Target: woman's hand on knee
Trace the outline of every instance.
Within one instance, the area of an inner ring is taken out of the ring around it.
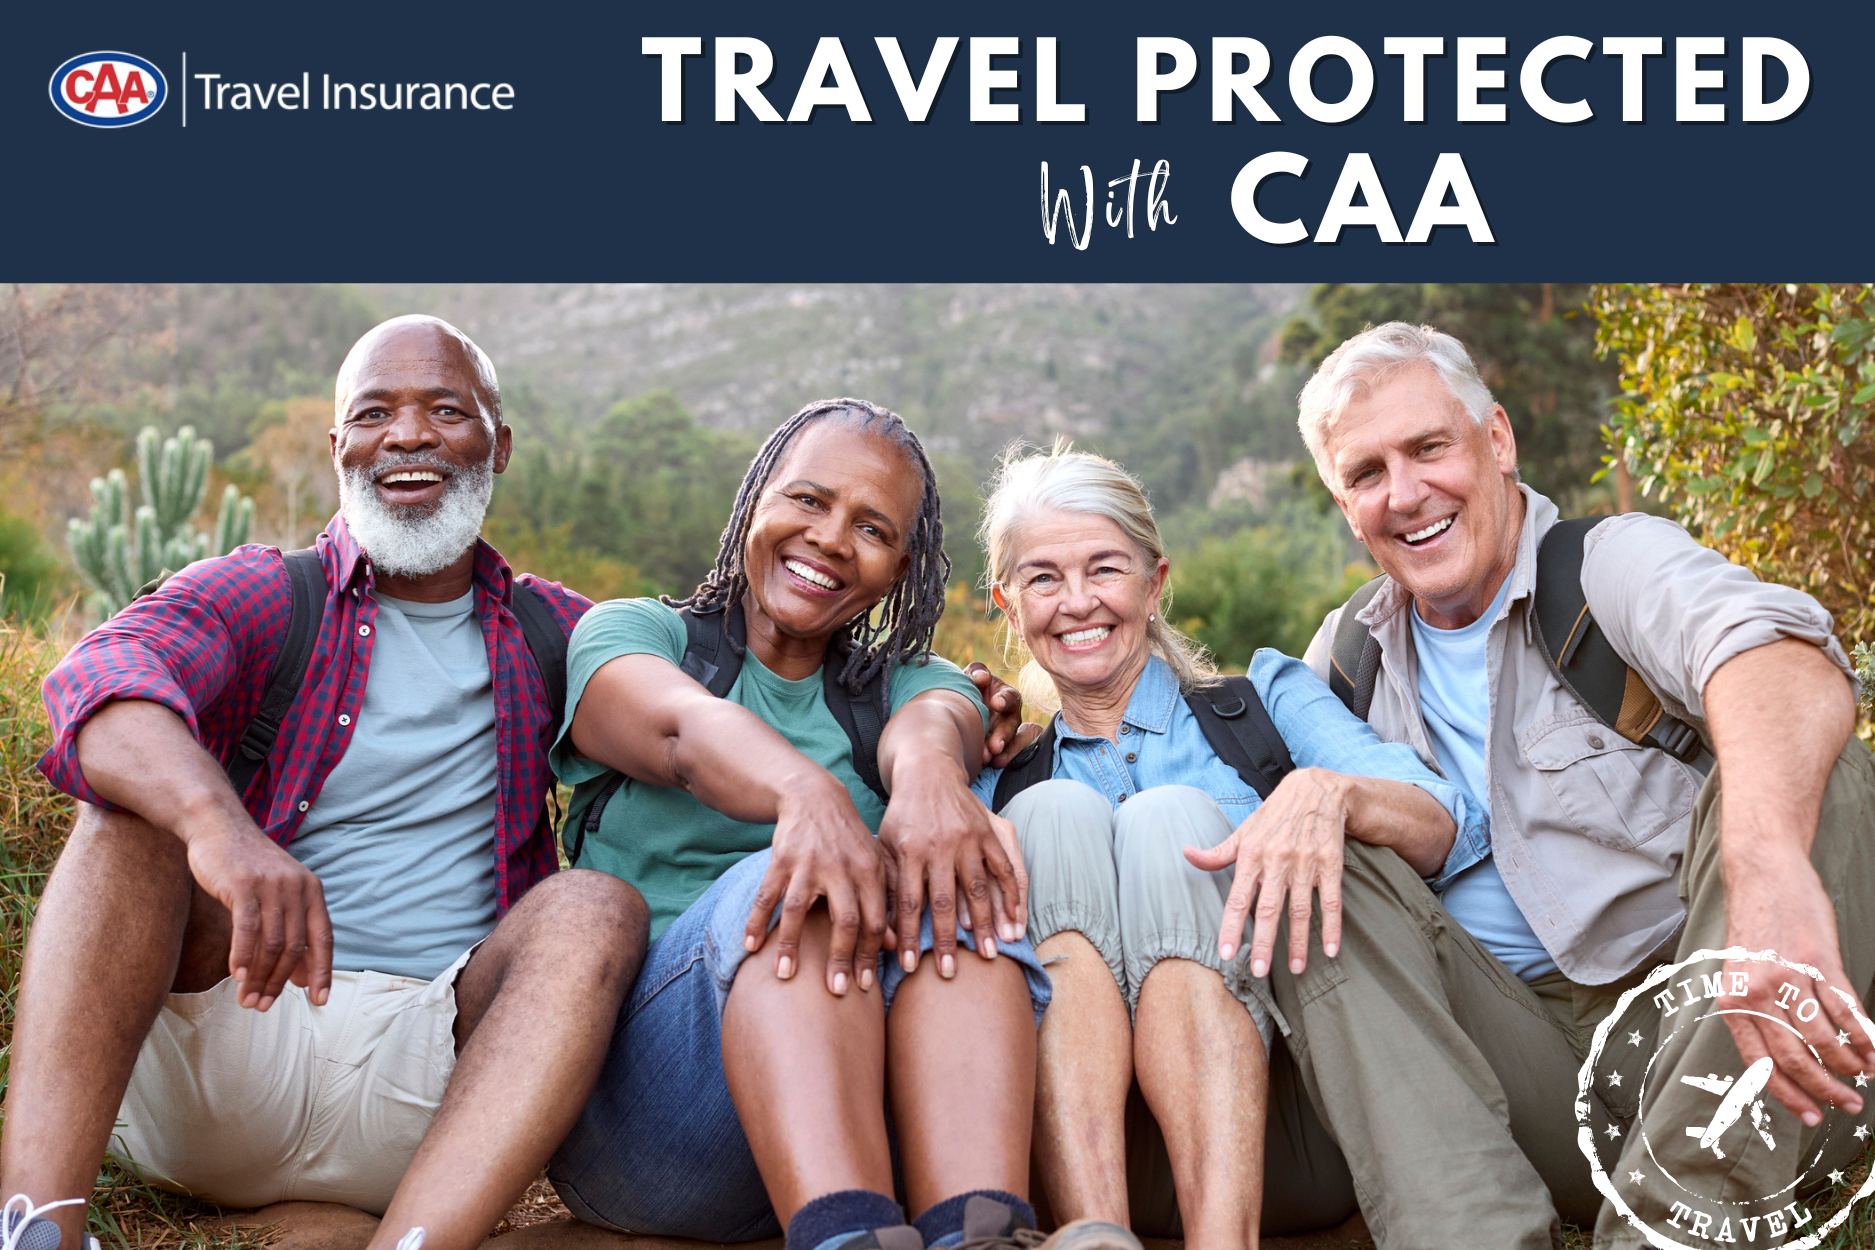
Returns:
[[[1306,968],[1313,893],[1321,893],[1323,953],[1332,958],[1338,951],[1341,925],[1340,883],[1343,866],[1348,809],[1346,777],[1328,770],[1309,768],[1289,773],[1265,801],[1224,842],[1206,851],[1186,847],[1185,856],[1194,866],[1207,871],[1236,868],[1219,935],[1219,955],[1226,963],[1235,956],[1255,900],[1251,955],[1252,975],[1266,975],[1286,903],[1290,926],[1289,957],[1291,971],[1298,974]]]
[[[901,964],[907,972],[917,969],[921,917],[928,902],[931,911],[935,956],[941,976],[955,975],[956,931],[959,923],[972,932],[980,956],[994,959],[998,941],[1018,942],[1026,929],[1027,880],[1013,824],[993,814],[970,792],[956,762],[937,760],[929,770],[902,769],[878,836],[895,860],[894,936]]]
[[[818,900],[825,899],[833,928],[825,974],[827,990],[841,996],[856,982],[863,991],[872,989],[878,953],[887,931],[889,868],[886,855],[858,815],[845,788],[828,773],[823,784],[812,778],[789,790],[778,815],[769,867],[758,887],[745,929],[745,950],[760,950],[777,907],[781,910],[775,941],[777,978],[790,980],[800,967],[800,939],[805,918]]]

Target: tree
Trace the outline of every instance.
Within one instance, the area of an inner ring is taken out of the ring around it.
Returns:
[[[1556,499],[1567,515],[1614,508],[1616,501],[1605,488],[1591,487],[1605,456],[1599,429],[1617,389],[1614,363],[1596,358],[1595,322],[1587,313],[1588,286],[1545,284],[1320,284],[1311,291],[1309,315],[1290,320],[1281,334],[1283,359],[1313,367],[1344,340],[1369,326],[1393,320],[1430,324],[1459,338],[1470,349],[1483,379],[1509,415],[1517,440],[1521,472],[1534,488]]]
[[[1601,349],[1618,359],[1623,393],[1607,429],[1609,447],[1635,464],[1642,489],[1670,501],[1676,515],[1708,544],[1765,579],[1804,588],[1834,614],[1844,640],[1875,642],[1875,371],[1875,284],[1792,284],[1599,285],[1593,294]]]

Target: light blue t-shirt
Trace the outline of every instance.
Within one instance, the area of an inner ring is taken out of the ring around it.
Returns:
[[[1486,650],[1489,631],[1506,604],[1511,579],[1506,578],[1491,606],[1473,623],[1458,629],[1440,629],[1423,622],[1416,607],[1409,609],[1418,666],[1418,692],[1423,717],[1443,772],[1472,796],[1480,808],[1489,811],[1486,744],[1490,703]],[[1440,895],[1447,911],[1511,971],[1525,981],[1558,969],[1506,887],[1491,852],[1453,876]]]
[[[498,917],[494,848],[498,781],[495,702],[487,651],[471,593],[441,605],[404,601],[374,592],[378,607],[369,673],[351,740],[287,850],[320,879],[334,931],[333,968],[432,979],[492,930]]]

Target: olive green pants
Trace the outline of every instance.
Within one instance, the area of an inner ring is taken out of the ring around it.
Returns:
[[[1391,852],[1350,843],[1343,883],[1343,942],[1338,959],[1322,959],[1317,914],[1308,968],[1296,977],[1279,961],[1271,986],[1291,1030],[1288,1045],[1309,1098],[1345,1154],[1366,1220],[1382,1250],[1534,1250],[1558,1244],[1560,1219],[1596,1229],[1596,1246],[1639,1247],[1647,1242],[1601,1200],[1578,1142],[1577,1079],[1595,1029],[1652,969],[1725,944],[1725,900],[1718,855],[1719,780],[1715,770],[1697,801],[1680,879],[1688,918],[1673,947],[1614,985],[1588,987],[1554,974],[1523,984],[1453,920],[1413,870]],[[1748,1125],[1732,1130],[1725,1159],[1676,1131],[1633,1132],[1644,1099],[1648,1126],[1710,1121],[1717,1100],[1679,1077],[1737,1076],[1744,1067],[1723,1016],[1665,1021],[1649,990],[1615,1023],[1622,1035],[1598,1063],[1588,1118],[1606,1167],[1637,1214],[1659,1226],[1684,1192],[1647,1179],[1667,1170],[1689,1189],[1737,1200],[1772,1194],[1854,1160],[1864,1145],[1833,1115],[1814,1133],[1768,1097],[1769,1130],[1782,1149],[1764,1149]],[[1835,909],[1844,966],[1866,1005],[1875,979],[1875,763],[1860,742],[1851,740],[1832,771],[1811,856]],[[1860,1120],[1875,1124],[1875,1097]]]

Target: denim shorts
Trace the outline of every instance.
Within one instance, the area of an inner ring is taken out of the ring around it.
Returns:
[[[623,1011],[596,1089],[549,1165],[549,1177],[568,1208],[582,1220],[619,1231],[729,1243],[774,1237],[781,1233],[727,1086],[721,1052],[721,1015],[745,952],[742,939],[755,894],[768,868],[770,853],[764,850],[737,863],[655,940]],[[1037,1022],[1050,999],[1050,983],[1027,939],[999,946],[999,958],[1011,958],[1023,966]],[[878,981],[887,1010],[905,974],[893,954],[881,952]],[[929,911],[922,921],[920,950],[933,949]],[[959,931],[959,947],[970,949],[969,934]]]

